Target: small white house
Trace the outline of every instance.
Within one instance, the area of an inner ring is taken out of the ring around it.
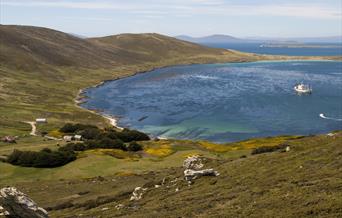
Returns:
[[[82,139],[82,136],[80,135],[74,135],[73,139],[74,137],[74,140],[79,141],[83,140]]]
[[[47,123],[47,119],[45,118],[38,118],[34,121],[37,123]]]
[[[67,141],[68,142],[72,141],[73,137],[74,136],[63,136],[63,140]]]

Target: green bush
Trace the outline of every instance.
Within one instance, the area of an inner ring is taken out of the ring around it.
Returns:
[[[74,124],[68,123],[64,125],[59,131],[65,133],[74,133],[79,132],[83,130],[90,129],[98,129],[98,127],[92,125],[78,124]]]
[[[121,132],[118,132],[116,133],[117,137],[123,141],[123,142],[140,141],[145,141],[150,140],[149,136],[147,134],[134,130],[125,129]]]
[[[133,141],[129,143],[127,147],[127,150],[130,151],[139,151],[143,149],[143,147],[141,145],[134,141]]]
[[[281,145],[273,146],[269,146],[259,147],[252,150],[251,155],[254,155],[259,154],[272,152],[285,149],[288,145],[286,144],[279,144]]]
[[[76,154],[72,151],[52,151],[49,149],[44,149],[38,152],[32,151],[24,151],[14,150],[9,156],[7,160],[7,162],[12,164],[26,167],[49,168],[55,167],[62,166],[76,159]]]
[[[102,133],[103,132],[99,129],[91,128],[86,128],[88,129],[84,129],[78,132],[84,139],[92,139],[99,138],[99,137]]]
[[[118,131],[113,128],[107,128],[103,130],[91,125],[77,124],[66,123],[60,130],[61,132],[66,133],[80,134],[85,140],[85,144],[78,144],[70,143],[65,146],[60,148],[59,151],[68,151],[72,152],[77,151],[82,151],[87,149],[104,148],[109,148],[125,150],[136,151],[143,149],[136,141],[141,141],[150,140],[149,136],[144,133],[134,130],[125,129],[122,131]],[[123,143],[131,143],[126,147]]]
[[[86,142],[87,148],[88,149],[102,148],[117,149],[126,150],[126,148],[124,144],[121,140],[117,139],[114,140],[106,137],[99,140],[89,140]]]
[[[84,143],[69,143],[64,146],[59,148],[58,150],[61,151],[82,151],[86,150],[86,145],[85,147]]]

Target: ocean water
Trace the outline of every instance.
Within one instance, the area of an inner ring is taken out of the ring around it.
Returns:
[[[207,44],[203,44],[210,47],[219,48],[232,49],[241,51],[254,53],[261,54],[281,55],[298,56],[331,56],[342,55],[342,43],[327,43],[323,44],[315,43],[311,43],[309,44],[321,45],[338,46],[335,48],[276,48],[264,47],[260,47],[261,43],[211,43]]]
[[[204,139],[219,142],[228,142],[242,140],[254,137],[260,137],[293,134],[301,135],[324,133],[342,128],[342,62],[324,61],[289,61],[287,62],[265,62],[243,63],[211,64],[167,67],[131,77],[109,82],[99,87],[87,89],[86,94],[89,98],[83,107],[100,110],[104,113],[119,117],[119,125],[144,131],[155,136],[183,139]],[[310,95],[298,95],[293,91],[293,86],[302,81],[312,86],[314,92]]]

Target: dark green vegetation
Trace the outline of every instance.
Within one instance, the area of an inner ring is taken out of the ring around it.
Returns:
[[[251,154],[253,155],[265,153],[277,151],[282,150],[283,152],[288,145],[286,144],[278,144],[280,145],[272,146],[265,146],[256,148],[252,150]]]
[[[196,180],[194,184],[190,186],[182,179],[183,173],[182,162],[185,158],[169,160],[171,157],[183,152],[179,146],[176,153],[154,164],[150,164],[147,170],[134,173],[125,173],[116,174],[114,170],[111,175],[69,179],[39,180],[28,179],[24,181],[12,183],[26,193],[41,205],[49,210],[51,217],[71,217],[81,214],[85,217],[192,217],[200,216],[205,217],[339,217],[342,212],[342,175],[341,171],[342,167],[342,133],[338,132],[334,136],[320,135],[289,140],[285,143],[292,149],[288,152],[275,151],[256,155],[250,155],[250,149],[244,153],[240,151],[230,151],[221,156],[207,156],[206,167],[215,169],[221,173],[219,177],[203,177]],[[137,186],[149,188],[139,201],[129,201],[132,192]],[[168,167],[156,168],[162,163],[167,162]],[[164,180],[164,185],[158,188],[153,188]],[[145,160],[139,159],[138,164],[143,165]],[[119,204],[123,205],[121,209],[114,208]],[[245,154],[247,158],[240,158],[241,154]],[[2,181],[3,186],[10,183]],[[270,144],[264,141],[263,146]],[[179,179],[175,182],[171,183],[175,178]],[[63,169],[68,172],[70,168]]]
[[[57,151],[53,151],[47,148],[44,149],[38,152],[34,151],[24,151],[14,150],[8,157],[7,162],[16,165],[27,167],[49,168],[62,166],[76,159],[76,155],[74,151],[71,150],[61,149]]]
[[[141,132],[134,130],[125,129],[121,131],[118,131],[112,128],[102,129],[97,128],[96,126],[79,124],[74,124],[66,123],[60,130],[61,132],[66,133],[81,134],[85,140],[83,143],[69,143],[64,146],[59,147],[55,152],[48,148],[45,148],[40,151],[25,151],[15,150],[7,157],[7,162],[14,165],[29,167],[48,168],[62,166],[72,161],[76,160],[76,154],[75,152],[101,148],[106,149],[120,149],[124,151],[137,151],[142,150],[142,146],[135,141],[146,141],[150,140],[149,136]],[[123,143],[129,143],[126,145]]]
[[[70,133],[82,135],[85,140],[85,146],[83,150],[101,148],[116,149],[135,151],[142,150],[142,147],[135,142],[137,141],[146,141],[150,140],[150,137],[144,133],[134,130],[126,129],[126,128],[121,131],[111,128],[100,129],[97,127],[92,125],[76,124],[66,123],[59,131],[63,133]],[[70,148],[77,145],[69,145]],[[127,147],[124,143],[129,143]]]

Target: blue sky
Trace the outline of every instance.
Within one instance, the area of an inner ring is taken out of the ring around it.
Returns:
[[[1,7],[0,20],[1,24],[13,24],[42,26],[60,30],[66,32],[89,36],[98,36],[130,32],[136,33],[145,32],[156,32],[173,36],[183,34],[195,36],[203,36],[213,34],[226,34],[241,37],[255,36],[278,37],[334,36],[342,34],[342,0],[209,0],[88,0],[0,0]]]

